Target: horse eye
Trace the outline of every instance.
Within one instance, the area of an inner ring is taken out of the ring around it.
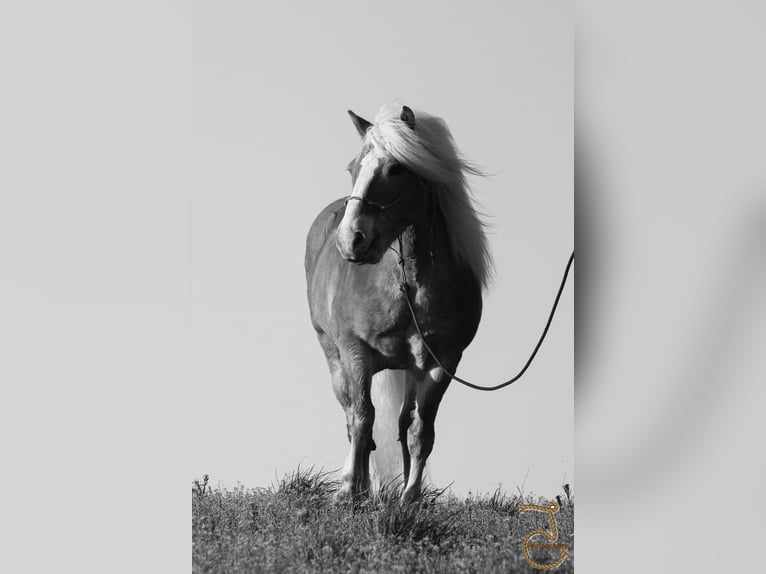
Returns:
[[[389,167],[388,172],[389,175],[398,175],[402,174],[405,170],[405,166],[403,164],[399,163],[395,163]]]

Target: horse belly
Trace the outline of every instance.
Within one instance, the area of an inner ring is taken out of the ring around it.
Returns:
[[[354,336],[363,341],[374,351],[384,368],[398,369],[409,368],[410,361],[409,346],[407,338],[411,322],[404,306],[401,302],[390,301],[368,296],[346,300],[347,305],[351,302],[356,303],[351,307],[356,309],[354,320]]]

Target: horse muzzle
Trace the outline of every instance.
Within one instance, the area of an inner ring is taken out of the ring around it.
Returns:
[[[372,248],[373,243],[372,239],[359,229],[343,233],[339,230],[336,240],[336,246],[341,256],[347,261],[359,264],[370,263],[375,263],[379,259]]]

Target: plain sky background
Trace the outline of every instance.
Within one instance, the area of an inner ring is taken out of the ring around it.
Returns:
[[[340,469],[347,452],[345,416],[331,389],[328,369],[309,320],[303,265],[305,237],[312,220],[326,204],[351,192],[345,166],[358,150],[359,138],[345,111],[350,108],[371,121],[382,104],[395,100],[445,118],[462,153],[493,175],[471,181],[482,210],[488,215],[490,246],[496,262],[496,279],[486,298],[482,324],[459,369],[461,375],[486,386],[508,379],[521,368],[542,330],[573,244],[573,40],[571,7],[567,3],[508,2],[485,11],[451,3],[309,3],[300,10],[290,3],[221,2],[197,7],[194,43],[194,144],[191,264],[193,343],[193,413],[197,420],[191,477],[209,473],[214,483],[265,486],[300,465]],[[498,485],[553,496],[573,478],[573,285],[569,283],[547,341],[525,377],[508,389],[489,395],[452,384],[437,416],[437,438],[429,469],[435,485],[453,484],[455,492],[494,490]]]
[[[348,106],[369,117],[383,101],[398,97],[445,116],[464,152],[498,176],[479,184],[478,194],[508,240],[493,238],[499,276],[486,304],[503,308],[503,316],[488,314],[460,372],[491,369],[492,383],[514,370],[529,348],[571,245],[571,235],[555,238],[572,221],[566,188],[543,184],[554,152],[531,153],[552,142],[528,131],[518,140],[512,130],[545,119],[542,102],[564,92],[534,89],[537,82],[555,87],[562,77],[535,63],[571,28],[535,27],[533,14],[501,19],[480,1],[455,18],[446,4],[430,8],[421,43],[389,32],[373,38],[371,20],[402,27],[415,7],[387,3],[363,19],[359,3],[312,20],[339,30],[324,43],[263,42],[259,59],[265,84],[291,104],[274,134],[254,138],[264,153],[283,144],[295,158],[273,189],[245,188],[234,174],[217,189],[243,195],[208,228],[225,237],[250,228],[259,201],[290,206],[295,233],[262,238],[267,250],[218,240],[250,256],[281,252],[290,279],[277,291],[264,272],[251,291],[294,301],[279,313],[244,293],[201,282],[219,254],[210,233],[192,242],[192,217],[202,193],[201,115],[216,118],[199,91],[204,67],[221,66],[231,80],[258,75],[227,42],[255,35],[255,29],[206,39],[209,26],[238,20],[222,3],[141,1],[126,3],[74,0],[69,2],[3,3],[0,12],[0,260],[0,428],[4,495],[0,570],[9,572],[74,570],[88,572],[189,571],[189,476],[211,470],[197,460],[235,437],[244,445],[229,461],[268,460],[267,468],[293,468],[299,455],[340,461],[345,454],[342,414],[331,393],[320,350],[311,337],[302,284],[302,237],[316,210],[349,187],[343,167],[358,143],[344,111]],[[577,568],[589,572],[725,572],[757,569],[764,535],[759,504],[766,472],[763,454],[766,320],[766,140],[763,5],[752,2],[648,1],[634,4],[581,0],[575,10],[577,298],[575,405]],[[509,459],[523,441],[512,420],[530,407],[516,396],[526,388],[540,396],[542,384],[572,385],[556,372],[571,363],[569,289],[549,339],[525,380],[490,399],[453,387],[446,396],[433,463],[437,480],[449,480],[453,446],[461,456],[472,446],[459,432],[506,422],[514,433],[498,450]],[[236,296],[242,332],[261,322],[272,329],[264,350],[284,359],[286,337],[303,350],[288,357],[293,370],[315,373],[313,396],[300,407],[327,427],[258,427],[256,415],[280,410],[273,393],[243,400],[242,389],[302,383],[285,377],[275,382],[260,371],[251,338],[236,349],[208,344],[233,319],[214,311],[221,298]],[[443,65],[444,81],[405,90],[338,64],[335,77],[360,77],[335,93],[328,82],[304,81],[306,94],[278,90],[277,82],[297,82],[283,64],[333,44],[344,58],[378,55],[389,78],[423,77],[405,63],[435,53],[441,36],[460,43],[463,65]],[[315,203],[274,199],[275,190],[301,191],[296,164],[311,160],[312,153],[328,155],[317,162],[339,188],[310,186]],[[290,18],[259,23],[279,38],[306,37],[306,7],[295,4]],[[501,418],[477,417],[448,441],[449,416],[495,408]],[[256,106],[254,96],[239,106],[252,126],[270,122],[272,110]],[[258,463],[246,462],[251,470],[230,469],[236,480],[258,482]],[[343,140],[336,148],[307,140],[316,122],[329,141]],[[384,57],[398,41],[410,46],[405,62]],[[281,439],[306,434],[279,462]],[[502,475],[489,464],[464,476],[490,478]],[[506,480],[511,488],[525,469],[520,458]],[[221,359],[253,361],[245,375]],[[240,173],[254,168],[253,153],[239,156]],[[502,180],[535,181],[534,194]],[[494,92],[506,84],[517,92],[494,102]],[[218,425],[225,438],[216,444],[206,435]],[[540,210],[529,200],[556,193]],[[235,62],[214,62],[216,46]],[[504,345],[483,331],[504,331]],[[326,98],[335,111],[314,110]],[[257,132],[245,125],[241,140]],[[469,24],[471,41],[459,41]],[[546,253],[529,259],[533,247]]]

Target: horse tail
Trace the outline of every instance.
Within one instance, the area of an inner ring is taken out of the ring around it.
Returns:
[[[388,485],[392,486],[402,477],[402,455],[401,446],[398,441],[399,435],[399,417],[405,393],[409,372],[401,370],[385,370],[374,375],[371,388],[371,397],[375,410],[375,417],[373,429],[373,437],[377,448],[371,454],[371,479],[373,488],[376,492]]]

